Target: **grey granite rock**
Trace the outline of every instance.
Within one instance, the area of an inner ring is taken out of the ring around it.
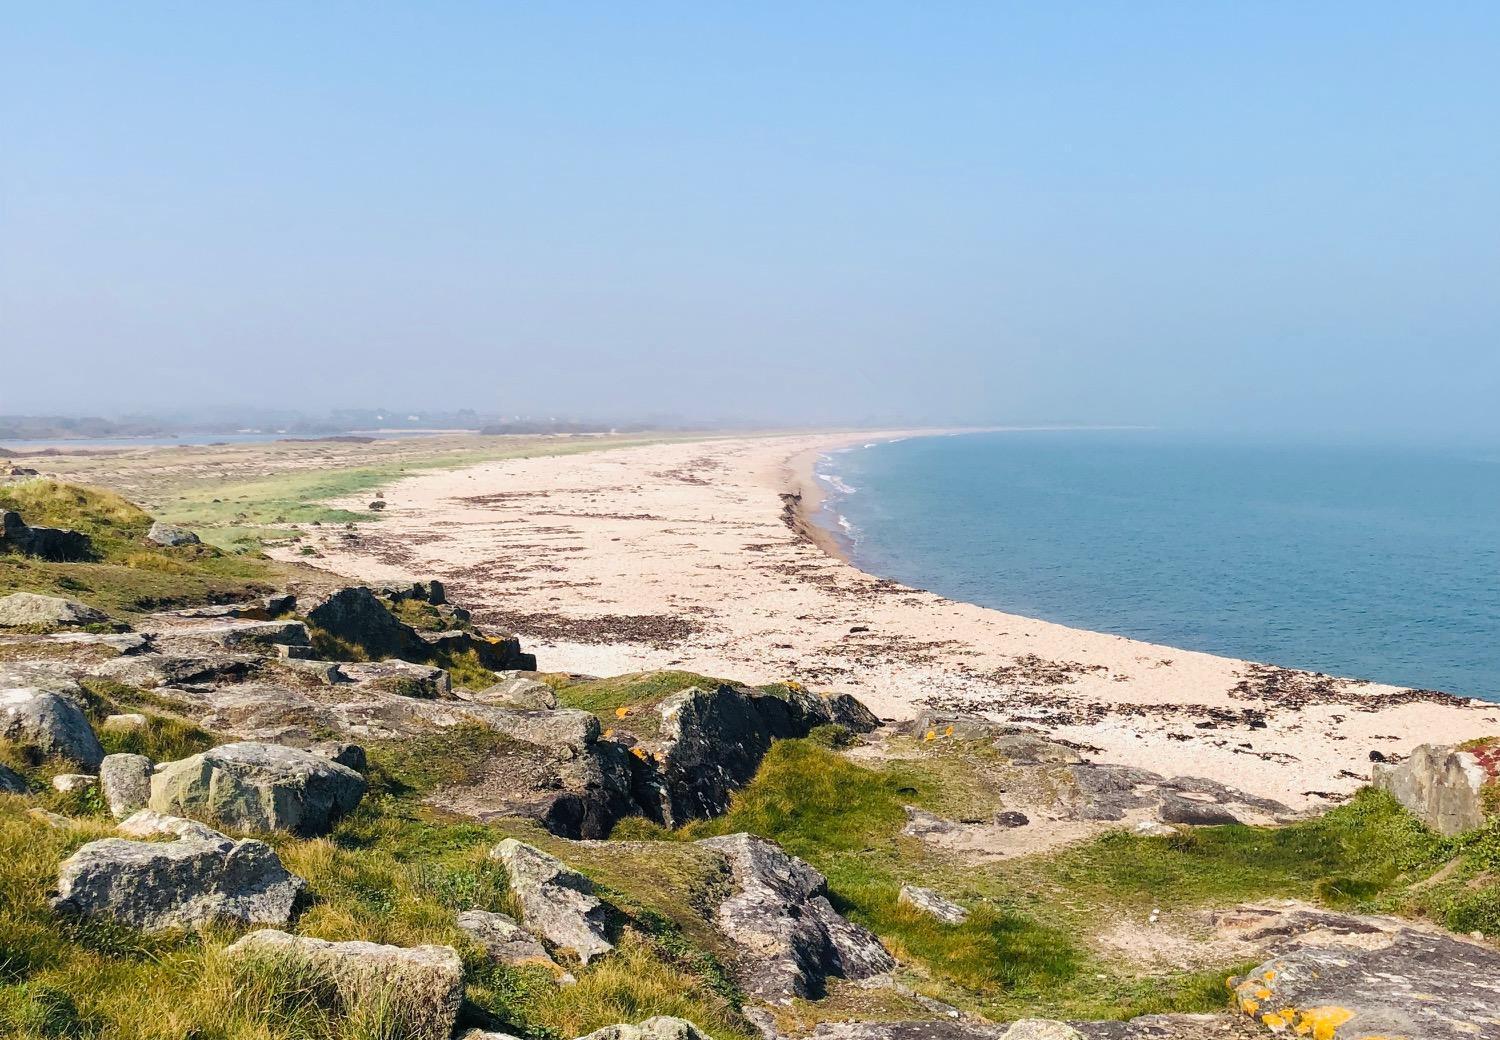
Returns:
[[[932,889],[923,887],[906,885],[901,888],[898,897],[898,902],[912,907],[946,924],[961,924],[969,918],[969,911],[962,906],[947,899]]]
[[[0,627],[25,627],[48,628],[78,626],[109,621],[108,614],[75,600],[24,592],[18,592],[0,598]]]
[[[114,754],[105,757],[100,766],[99,780],[106,803],[114,819],[123,819],[146,807],[149,801],[153,763],[145,756],[134,754]]]
[[[306,837],[326,833],[339,818],[356,808],[365,793],[367,783],[358,772],[318,755],[288,747],[252,742],[240,742],[221,746],[183,760],[161,765],[152,778],[151,808],[157,812],[198,818],[232,828],[247,830],[283,830]]]
[[[153,522],[146,536],[146,540],[156,545],[164,547],[177,547],[200,544],[200,539],[196,534],[185,528],[158,520]]]
[[[526,926],[558,947],[571,950],[586,964],[593,958],[609,952],[614,948],[606,936],[607,908],[593,893],[593,886],[587,879],[548,854],[514,839],[505,839],[492,850],[491,857],[499,860],[505,867],[512,891],[520,904]]]
[[[97,769],[104,756],[103,750],[79,705],[81,696],[75,683],[58,683],[54,688],[18,687],[0,689],[0,737],[46,758],[63,759],[91,771]]]
[[[1429,827],[1446,836],[1451,836],[1483,826],[1486,818],[1483,796],[1485,788],[1496,779],[1475,753],[1452,746],[1420,745],[1399,765],[1376,763],[1373,768],[1373,785],[1388,792]]]

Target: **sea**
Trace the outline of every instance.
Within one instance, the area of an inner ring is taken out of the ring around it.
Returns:
[[[1036,430],[916,437],[849,448],[821,458],[817,472],[827,491],[821,520],[840,534],[860,569],[951,598],[1017,614],[1178,647],[1403,686],[1500,701],[1500,447],[1297,442],[1131,430]]]

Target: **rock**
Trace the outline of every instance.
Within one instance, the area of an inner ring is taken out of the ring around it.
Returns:
[[[545,947],[513,919],[505,915],[472,908],[457,915],[457,926],[485,947],[491,959],[499,963],[514,966],[528,964],[544,964],[553,968],[557,967]]]
[[[123,819],[146,807],[150,796],[152,761],[145,756],[134,754],[113,754],[105,757],[101,763],[99,777],[102,792],[112,816],[116,819]]]
[[[1485,821],[1484,789],[1495,780],[1495,749],[1479,748],[1477,753],[1452,746],[1420,745],[1399,766],[1379,762],[1372,767],[1374,786],[1387,792],[1428,826],[1447,837],[1482,827]]]
[[[70,774],[56,774],[51,781],[51,786],[56,790],[63,793],[69,793],[88,789],[95,786],[98,782],[98,777],[86,774],[68,773]]]
[[[252,655],[216,653],[184,655],[156,653],[140,653],[130,656],[123,656],[104,662],[90,671],[92,675],[113,680],[144,689],[165,686],[188,686],[238,681],[249,675],[260,659]]]
[[[1152,837],[1173,837],[1180,833],[1176,828],[1156,820],[1142,820],[1137,823],[1133,829],[1133,833],[1143,836]]]
[[[1029,825],[1030,819],[1026,814],[1018,811],[1002,811],[995,814],[994,823],[999,826],[1009,828],[1015,828]]]
[[[62,649],[71,650],[76,649],[86,654],[91,649],[115,655],[126,655],[140,653],[151,648],[151,637],[140,633],[106,633],[75,631],[68,631],[41,635],[0,634],[0,647],[18,647],[38,650],[44,652]]]
[[[198,536],[190,530],[157,520],[153,522],[146,536],[147,541],[162,547],[176,547],[201,544]]]
[[[366,791],[366,780],[353,770],[306,751],[254,742],[241,742],[221,746],[183,760],[162,765],[152,777],[150,807],[157,812],[201,818],[230,828],[248,830],[282,830],[306,837],[326,833],[339,818],[356,808]]]
[[[537,667],[536,655],[521,652],[519,639],[514,636],[496,636],[455,629],[438,633],[422,632],[414,633],[424,647],[423,654],[439,654],[464,655],[472,653],[481,666],[492,671],[535,671]]]
[[[0,794],[26,794],[29,789],[24,777],[0,763]]]
[[[149,809],[141,809],[120,822],[116,830],[127,837],[140,838],[163,837],[194,838],[213,841],[230,841],[225,835],[197,821],[157,813]]]
[[[806,862],[788,855],[774,843],[743,833],[699,841],[697,845],[723,854],[729,867],[733,890],[716,908],[716,926],[741,952],[741,985],[758,997],[776,1003],[788,1004],[794,997],[821,997],[828,976],[860,981],[891,971],[896,964],[874,935],[842,918],[828,901],[826,879]]]
[[[511,888],[521,907],[526,926],[560,948],[572,950],[583,963],[615,949],[606,937],[607,908],[593,893],[592,883],[547,853],[513,839],[505,839],[490,852],[491,857],[499,860],[506,869]]]
[[[459,1035],[458,1040],[522,1040],[512,1034],[489,1030],[484,1030],[477,1028],[470,1028]]]
[[[1077,764],[1083,761],[1075,749],[1032,733],[1012,733],[999,735],[993,742],[992,747],[1014,764],[1032,765]]]
[[[502,681],[471,694],[466,698],[475,702],[525,710],[546,710],[555,709],[558,703],[555,691],[547,684],[531,678],[517,676]]]
[[[1211,802],[1204,802],[1173,795],[1163,799],[1158,810],[1160,820],[1167,824],[1181,824],[1193,826],[1210,826],[1236,824],[1241,822],[1237,816],[1221,805]]]
[[[148,720],[144,714],[136,713],[123,713],[107,715],[100,726],[103,731],[113,733],[125,733],[134,732],[147,728]]]
[[[1135,809],[1154,810],[1162,821],[1207,825],[1271,822],[1287,817],[1292,811],[1280,802],[1252,795],[1209,779],[1189,776],[1168,778],[1144,769],[1112,764],[1088,763],[1064,766],[1071,788],[1060,792],[1064,818],[1077,820],[1120,821]]]
[[[1273,956],[1248,974],[1231,982],[1240,1011],[1275,1032],[1333,1038],[1419,1037],[1423,1040],[1463,1040],[1500,1034],[1500,1008],[1494,979],[1500,976],[1500,951],[1432,929],[1391,918],[1346,915],[1310,909],[1251,908],[1241,912],[1265,911],[1258,934],[1285,935],[1273,948]]]
[[[849,703],[828,701],[794,684],[784,687],[784,692],[754,690],[723,685],[710,690],[694,687],[666,697],[657,706],[659,739],[642,742],[637,760],[636,797],[649,817],[667,826],[721,814],[727,809],[730,793],[751,780],[774,739],[806,736],[813,728],[835,722],[835,715],[867,729]]]
[[[1004,1026],[967,1021],[849,1022],[827,1022],[819,1024],[811,1034],[812,1040],[1242,1040],[1251,1040],[1265,1035],[1258,1027],[1227,1015],[1174,1014],[1170,1015],[1150,1015],[1126,1021],[1061,1022],[1053,1020],[1023,1019]]]
[[[7,547],[26,555],[54,562],[82,562],[93,558],[92,544],[88,536],[76,531],[42,527],[28,527],[18,512],[6,510],[0,512],[0,547]]]
[[[368,503],[368,509],[372,511],[381,511],[387,509],[387,504],[385,501],[376,499]]]
[[[27,687],[0,689],[0,737],[45,758],[61,758],[89,770],[97,770],[104,756],[103,750],[74,696],[81,696],[76,685],[71,683],[56,690]]]
[[[452,690],[449,673],[441,668],[410,663],[402,660],[387,660],[377,662],[355,663],[342,663],[338,665],[339,672],[346,681],[366,684],[375,691],[426,699],[439,699],[451,696]]]
[[[1066,1023],[1051,1020],[1025,1019],[1013,1023],[1000,1034],[1000,1040],[1085,1040],[1084,1035],[1077,1029]]]
[[[141,842],[112,838],[87,843],[60,865],[57,896],[51,902],[58,911],[101,917],[148,930],[216,924],[239,925],[285,923],[305,882],[286,871],[272,848],[258,841],[234,842],[221,838],[186,837],[170,842]]]
[[[899,890],[898,903],[912,907],[946,924],[962,924],[969,918],[969,910],[945,898],[932,889],[906,885]]]
[[[0,598],[0,627],[50,628],[76,626],[106,622],[110,619],[106,613],[75,600],[23,592],[18,592]]]
[[[959,740],[989,740],[1001,735],[1018,732],[1019,728],[1012,724],[997,723],[981,716],[928,709],[921,711],[910,723],[902,724],[907,735],[924,742],[948,739]]]
[[[282,646],[309,647],[310,639],[306,626],[299,621],[231,621],[176,629],[161,633],[162,638],[170,637],[193,643],[207,643],[227,649],[256,649],[271,652]]]
[[[907,805],[903,807],[908,821],[901,832],[903,836],[922,839],[962,831],[961,825],[914,806]]]
[[[338,764],[362,774],[366,772],[368,765],[366,750],[361,745],[350,743],[332,743],[314,747],[314,752]]]
[[[693,1023],[684,1019],[667,1016],[655,1016],[635,1025],[625,1023],[607,1026],[586,1035],[577,1040],[709,1040]]]
[[[401,658],[417,655],[426,656],[427,649],[413,628],[397,619],[368,587],[356,586],[339,590],[305,613],[307,622],[333,637],[358,648],[374,659]]]
[[[226,949],[225,954],[232,959],[290,964],[314,972],[334,988],[347,1017],[356,1018],[360,1005],[375,1002],[386,1007],[383,1015],[397,1018],[381,1035],[399,1036],[405,1040],[449,1040],[463,997],[464,972],[461,959],[452,947],[431,945],[406,948],[361,941],[333,942],[267,929],[249,934]]]

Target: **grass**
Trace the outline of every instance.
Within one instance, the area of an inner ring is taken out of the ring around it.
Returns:
[[[655,706],[670,695],[695,686],[711,690],[724,681],[685,671],[663,670],[628,674],[573,683],[564,676],[547,676],[557,694],[559,706],[589,711],[599,717],[606,730],[617,727],[627,729],[643,737],[656,736],[659,728],[659,719],[654,710]]]
[[[167,548],[154,546],[144,540],[152,516],[113,492],[43,480],[32,480],[0,487],[0,508],[18,510],[28,524],[76,529],[90,536],[97,559],[79,563],[53,563],[0,552],[0,596],[19,590],[75,598],[119,617],[179,606],[240,600],[269,593],[289,578],[289,568],[259,556],[230,554],[208,545]]]

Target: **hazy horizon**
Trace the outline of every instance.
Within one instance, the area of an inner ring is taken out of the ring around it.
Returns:
[[[808,425],[1081,423],[1374,436],[1500,437],[1500,135],[1500,10],[1489,5],[1133,6],[745,6],[297,5],[189,7],[36,4],[11,9],[0,46],[0,414],[123,415],[222,406],[307,411],[376,406],[508,414]]]

